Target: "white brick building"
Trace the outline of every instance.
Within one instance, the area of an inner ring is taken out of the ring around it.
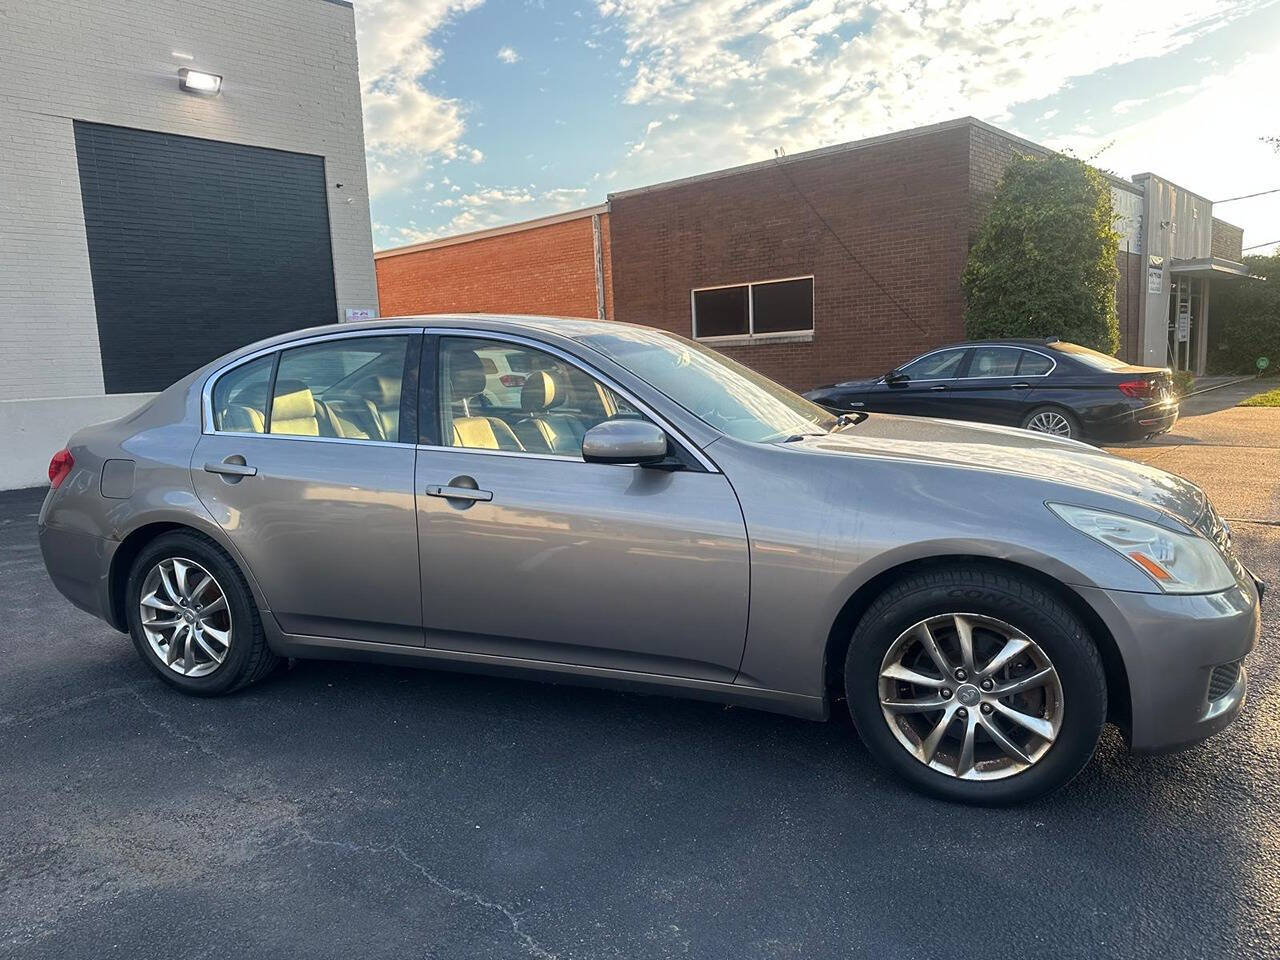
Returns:
[[[27,0],[0,6],[0,489],[41,483],[48,459],[78,426],[127,413],[155,390],[231,347],[280,330],[336,321],[350,308],[377,311],[353,10],[344,0],[220,0],[209,5],[170,0]],[[222,76],[221,93],[208,97],[179,89],[182,67]]]

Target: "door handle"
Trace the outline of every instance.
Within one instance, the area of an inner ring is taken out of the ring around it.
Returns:
[[[211,473],[242,478],[256,476],[258,472],[257,468],[246,464],[242,462],[238,463],[229,459],[222,462],[208,462],[204,464],[203,470]]]
[[[492,492],[463,486],[451,486],[433,485],[426,488],[426,495],[450,499],[483,502],[490,502],[493,498]]]
[[[940,385],[935,385],[930,388],[931,391],[945,391],[949,389],[946,385]]]
[[[1030,384],[1025,382],[1019,382],[1011,384],[1011,388],[1016,389],[1028,389],[1030,386]]]

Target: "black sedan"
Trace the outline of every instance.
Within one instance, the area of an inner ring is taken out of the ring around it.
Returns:
[[[1180,412],[1170,369],[1133,365],[1077,344],[1052,339],[1036,340],[978,341],[935,349],[875,379],[848,381],[808,391],[805,397],[834,412],[867,411],[967,420],[1019,427],[1060,436],[1100,442],[1139,440],[1170,430]]]

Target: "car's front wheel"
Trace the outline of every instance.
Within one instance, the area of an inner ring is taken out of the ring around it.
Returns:
[[[162,535],[142,549],[133,563],[125,589],[130,632],[138,653],[165,682],[190,694],[215,695],[236,690],[266,676],[278,661],[266,643],[259,614],[243,575],[226,553],[212,541],[197,532],[178,531]]]
[[[846,660],[845,683],[849,705],[858,731],[874,757],[922,790],[947,799],[982,804],[1016,803],[1056,790],[1076,775],[1092,757],[1106,716],[1106,685],[1100,655],[1084,624],[1058,598],[1028,578],[994,567],[979,565],[935,569],[908,575],[882,594],[865,613],[852,636]]]

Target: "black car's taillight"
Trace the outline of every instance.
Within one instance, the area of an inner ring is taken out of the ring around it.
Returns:
[[[1153,382],[1145,379],[1136,379],[1117,383],[1118,389],[1128,397],[1137,398],[1150,398],[1154,392],[1154,386]]]

